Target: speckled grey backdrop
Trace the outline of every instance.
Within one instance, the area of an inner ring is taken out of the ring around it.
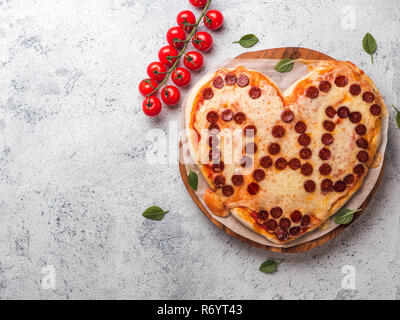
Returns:
[[[145,75],[145,69],[163,43],[166,29],[175,24],[175,16],[182,9],[191,8],[187,0],[150,1],[146,0],[0,0],[0,299],[30,298],[70,299],[81,298],[149,298],[328,299],[400,298],[399,258],[400,248],[399,192],[400,132],[391,119],[385,176],[376,196],[361,219],[329,243],[304,254],[277,255],[253,248],[231,238],[211,224],[199,211],[189,197],[180,180],[177,164],[151,165],[146,163],[144,154],[155,146],[145,140],[148,129],[159,128],[168,133],[169,121],[178,119],[180,110],[166,110],[156,119],[148,119],[141,111],[142,98],[137,94],[137,84]],[[396,0],[314,0],[310,1],[240,0],[227,1],[213,0],[213,6],[224,13],[226,20],[224,30],[214,33],[215,45],[211,53],[206,55],[205,72],[225,58],[244,52],[242,48],[231,43],[245,33],[255,32],[261,40],[256,49],[285,46],[304,46],[325,52],[336,58],[353,60],[376,81],[388,105],[400,103],[400,2]],[[380,44],[373,66],[361,47],[361,38],[369,30]],[[154,203],[171,210],[161,223],[144,220],[140,212]],[[356,270],[356,290],[341,289],[343,265],[353,265]],[[269,257],[286,260],[275,274],[268,275],[258,272],[259,264]],[[52,264],[56,271],[56,288],[48,291],[42,287],[42,267]],[[352,12],[355,18],[355,29],[348,28]]]

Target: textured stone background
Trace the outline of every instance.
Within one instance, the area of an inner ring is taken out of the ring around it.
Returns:
[[[191,8],[187,0],[38,0],[0,0],[0,299],[29,298],[71,299],[80,298],[147,298],[328,299],[400,298],[399,259],[400,242],[399,197],[400,129],[396,129],[392,108],[385,176],[379,191],[361,219],[329,243],[307,253],[279,255],[253,248],[231,238],[211,224],[199,211],[189,197],[180,180],[177,164],[151,165],[146,163],[145,154],[155,146],[146,140],[146,132],[153,127],[169,133],[169,121],[178,120],[180,109],[166,110],[156,119],[148,119],[141,111],[142,98],[137,94],[137,84],[145,75],[145,69],[163,43],[166,29],[175,24],[175,16],[182,9]],[[389,105],[400,104],[400,2],[396,0],[314,0],[310,1],[290,0],[213,0],[213,6],[224,13],[226,20],[223,30],[213,33],[215,44],[213,51],[206,56],[205,72],[225,58],[245,52],[240,46],[231,43],[247,32],[257,33],[261,41],[254,49],[287,46],[302,46],[322,51],[338,59],[351,59],[374,79]],[[144,220],[140,212],[154,203],[170,210],[162,223]],[[362,49],[361,39],[369,30],[379,43],[374,66]],[[357,278],[355,290],[341,290],[342,270],[343,265],[355,265]],[[52,264],[56,271],[56,290],[43,290],[41,268]],[[259,264],[270,257],[285,260],[273,276],[258,272]],[[354,30],[346,28],[346,13],[354,9],[356,22]]]

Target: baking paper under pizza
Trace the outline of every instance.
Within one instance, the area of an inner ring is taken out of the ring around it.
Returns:
[[[188,138],[192,155],[209,185],[204,197],[205,203],[214,214],[225,217],[231,214],[248,227],[275,243],[286,243],[320,226],[346,202],[360,187],[374,159],[381,137],[382,114],[387,111],[384,102],[371,80],[359,69],[350,62],[328,61],[310,65],[309,73],[283,92],[266,76],[258,72],[241,67],[234,69],[221,69],[199,82],[188,99],[186,109],[186,124],[190,131]]]

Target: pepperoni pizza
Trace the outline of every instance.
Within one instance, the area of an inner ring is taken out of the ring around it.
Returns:
[[[381,137],[382,114],[386,111],[384,101],[373,83],[363,72],[350,62],[328,61],[311,66],[308,74],[282,93],[272,80],[258,72],[241,67],[234,69],[221,69],[200,81],[189,95],[186,108],[186,123],[191,153],[210,187],[203,198],[213,214],[225,217],[231,213],[248,227],[277,244],[288,242],[318,227],[340,208],[360,187],[374,159]]]

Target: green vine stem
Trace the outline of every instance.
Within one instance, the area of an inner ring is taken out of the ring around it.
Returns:
[[[186,51],[187,48],[192,39],[196,32],[200,23],[205,15],[212,1],[213,0],[208,0],[208,1],[202,12],[200,16],[196,22],[193,29],[190,33],[188,38],[184,41],[184,45],[179,53],[175,62],[171,67],[166,73],[166,75],[164,79],[150,94],[146,95],[147,98],[155,94],[168,80],[173,71],[175,70],[181,58]],[[176,57],[172,57],[170,58],[174,58]]]

